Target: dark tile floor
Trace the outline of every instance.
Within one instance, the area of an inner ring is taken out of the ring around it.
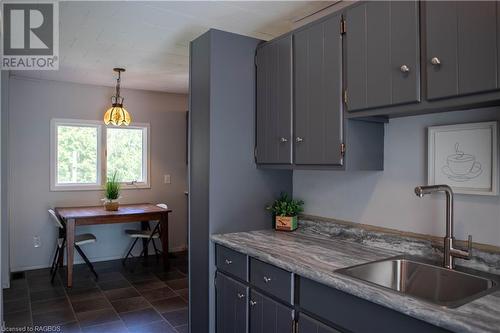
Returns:
[[[50,283],[49,269],[34,270],[19,274],[11,281],[11,288],[3,290],[4,304],[4,317],[6,327],[37,327],[37,332],[97,332],[114,333],[131,332],[135,333],[172,332],[187,332],[188,312],[187,253],[178,253],[170,260],[171,266],[167,271],[153,258],[149,259],[148,265],[130,260],[124,268],[120,260],[101,262],[93,264],[100,278],[96,281],[85,265],[76,265],[74,269],[74,288],[66,288],[65,270],[61,270],[53,283]]]

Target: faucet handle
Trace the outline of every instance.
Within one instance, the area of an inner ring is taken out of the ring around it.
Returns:
[[[472,258],[472,236],[470,235],[468,236],[467,245],[467,249],[459,249],[452,247],[451,252],[451,256],[468,260]]]
[[[468,259],[472,258],[472,236],[470,235],[468,235],[467,246],[467,254],[468,252],[467,259]]]

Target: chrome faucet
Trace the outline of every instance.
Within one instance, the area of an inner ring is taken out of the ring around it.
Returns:
[[[418,186],[414,189],[417,196],[422,197],[427,194],[438,192],[445,192],[446,196],[446,235],[444,239],[444,267],[450,269],[454,269],[454,258],[456,257],[469,260],[472,255],[472,235],[468,236],[468,250],[462,250],[454,248],[454,242],[453,229],[454,225],[453,206],[453,190],[447,185],[433,185],[431,186]]]

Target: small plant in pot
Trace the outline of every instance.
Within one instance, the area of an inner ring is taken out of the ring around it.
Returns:
[[[109,176],[105,186],[105,199],[103,199],[105,208],[108,211],[117,211],[119,207],[119,204],[118,200],[120,196],[120,190],[121,188],[120,183],[117,179],[117,174],[116,171],[110,179]]]
[[[285,193],[282,193],[279,199],[275,200],[273,204],[265,208],[272,212],[275,220],[275,230],[292,231],[297,229],[298,214],[303,211],[303,207],[304,202],[301,200],[295,200],[290,197]]]

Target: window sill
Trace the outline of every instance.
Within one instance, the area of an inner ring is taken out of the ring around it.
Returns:
[[[127,183],[122,183],[121,185],[121,189],[124,190],[143,189],[150,189],[151,187],[152,186],[148,183],[137,183],[133,184]]]
[[[62,191],[60,192],[69,191],[101,191],[103,190],[103,186],[95,184],[89,185],[77,185],[71,184],[73,185],[51,185],[50,190],[50,191],[55,192],[57,192]]]
[[[53,185],[50,187],[50,191],[53,192],[80,191],[104,191],[104,185],[98,185],[92,184],[94,185]],[[150,189],[151,185],[148,183],[139,183],[135,184],[122,184],[121,187],[122,190],[146,189]]]

